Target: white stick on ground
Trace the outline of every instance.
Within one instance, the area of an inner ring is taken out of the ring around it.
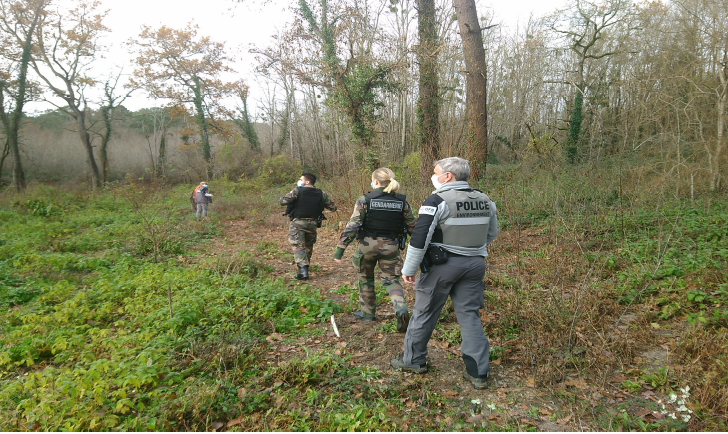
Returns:
[[[337,326],[335,322],[334,315],[331,316],[331,321],[333,328],[334,331],[337,337],[341,337],[340,336]]]

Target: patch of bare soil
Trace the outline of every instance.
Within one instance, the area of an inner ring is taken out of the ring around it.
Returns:
[[[432,391],[449,398],[467,401],[479,399],[484,405],[484,413],[472,416],[468,420],[475,423],[484,418],[499,424],[515,423],[523,430],[534,427],[542,431],[570,431],[590,429],[547,390],[538,388],[534,379],[527,371],[503,358],[492,362],[492,384],[487,390],[475,390],[461,377],[464,367],[459,349],[434,338],[430,341],[428,361],[430,371],[422,377],[415,374],[393,371],[389,360],[396,357],[403,351],[403,334],[383,330],[388,322],[394,321],[394,315],[389,298],[378,300],[377,322],[362,322],[355,319],[350,310],[337,314],[335,319],[341,337],[336,339],[329,321],[315,326],[326,330],[327,337],[320,339],[302,338],[294,345],[290,345],[291,337],[285,337],[287,344],[283,345],[281,336],[269,339],[269,343],[277,350],[269,352],[269,360],[275,363],[305,353],[304,348],[319,352],[335,344],[337,354],[350,355],[355,363],[378,368],[382,373],[381,381],[398,381],[421,385],[420,395]],[[337,223],[329,221],[319,230],[312,260],[314,270],[309,281],[301,283],[293,278],[297,270],[294,264],[275,255],[261,253],[258,247],[262,243],[275,243],[280,252],[292,252],[287,240],[288,221],[286,217],[274,215],[263,224],[239,220],[222,221],[223,234],[205,249],[212,255],[234,254],[243,249],[256,254],[256,259],[273,268],[272,276],[285,278],[292,285],[310,285],[321,290],[322,294],[349,308],[349,295],[336,294],[333,290],[347,284],[356,287],[356,273],[350,260],[355,248],[354,244],[347,249],[342,265],[332,259],[340,233]],[[414,287],[404,284],[408,305],[413,307],[415,292]],[[491,262],[490,268],[505,267],[505,259]],[[490,321],[495,312],[483,311],[484,320]],[[415,402],[422,397],[414,395],[402,399]],[[499,412],[491,411],[485,404],[495,404]],[[567,416],[557,418],[552,415],[558,414]]]

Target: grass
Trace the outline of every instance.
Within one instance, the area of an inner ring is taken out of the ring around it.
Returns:
[[[36,184],[23,197],[7,195],[0,198],[0,334],[0,428],[7,431],[39,430],[190,430],[231,429],[306,431],[373,430],[384,431],[535,430],[534,421],[573,418],[597,430],[725,430],[728,364],[728,294],[727,277],[728,201],[710,195],[697,202],[621,187],[601,171],[575,170],[557,175],[536,172],[529,178],[515,168],[489,168],[491,183],[482,187],[498,202],[502,235],[491,247],[491,267],[487,275],[485,329],[492,342],[491,358],[519,374],[511,382],[548,391],[561,408],[549,416],[529,402],[520,414],[500,403],[496,412],[433,388],[434,375],[408,378],[357,362],[326,340],[321,325],[334,313],[356,307],[359,291],[347,284],[331,291],[350,296],[346,307],[329,301],[312,285],[290,286],[285,280],[274,278],[267,260],[285,260],[291,254],[266,241],[233,255],[205,256],[206,242],[221,235],[224,218],[243,218],[266,228],[268,215],[282,211],[276,202],[289,188],[221,180],[211,183],[216,199],[209,220],[197,223],[186,201],[190,186],[168,186],[128,182],[92,195]],[[454,313],[446,306],[433,337],[457,348],[461,339]],[[656,366],[640,360],[642,351],[664,335],[669,346],[669,359]],[[359,186],[321,182],[334,198],[356,199]],[[430,190],[421,186],[409,195],[413,202]],[[377,301],[388,303],[386,292],[377,284]],[[380,330],[393,333],[394,321],[382,325]],[[299,353],[281,351],[299,342]],[[519,409],[517,393],[507,397]]]
[[[728,204],[724,198],[707,195],[700,201],[692,202],[660,194],[651,196],[637,186],[614,196],[620,189],[615,180],[597,183],[589,179],[604,174],[599,167],[589,174],[575,170],[547,181],[538,174],[532,179],[508,179],[519,173],[503,167],[490,173],[495,182],[486,187],[498,192],[499,220],[508,233],[496,242],[491,252],[494,257],[507,256],[514,259],[498,274],[489,272],[486,283],[499,296],[491,301],[497,320],[489,331],[492,336],[502,337],[510,358],[521,361],[545,385],[556,386],[566,381],[566,372],[577,372],[599,384],[622,366],[633,364],[640,347],[654,345],[655,338],[649,330],[659,328],[676,337],[669,356],[682,362],[645,373],[639,378],[621,382],[623,389],[631,394],[660,389],[665,393],[687,385],[699,390],[701,406],[712,414],[725,414],[726,387],[717,383],[717,378],[727,375],[725,344],[721,350],[715,345],[724,340],[728,313],[725,296],[728,229]],[[632,419],[621,422],[628,429],[668,430],[681,429],[678,425],[628,423]],[[690,421],[690,429],[722,429],[712,417]],[[699,369],[688,361],[709,358]]]
[[[40,197],[4,208],[0,252],[0,299],[9,309],[4,310],[0,354],[2,425],[5,430],[109,430],[116,429],[151,430],[206,427],[206,413],[232,411],[231,402],[237,403],[237,389],[230,387],[231,382],[255,376],[266,335],[272,331],[294,334],[304,326],[327,318],[340,307],[322,298],[315,288],[291,289],[283,281],[266,277],[270,269],[255,260],[255,255],[245,252],[236,257],[190,263],[180,254],[214,231],[215,223],[200,227],[182,212],[164,212],[172,204],[151,200],[137,204],[127,200],[129,192],[114,191],[90,198],[73,197],[41,187],[35,194]],[[154,248],[139,248],[145,237],[156,237]],[[191,379],[197,377],[195,390],[188,390]]]

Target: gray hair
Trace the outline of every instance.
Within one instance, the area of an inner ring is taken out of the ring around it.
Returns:
[[[471,172],[469,161],[459,157],[449,157],[437,161],[434,163],[434,167],[439,165],[443,172],[451,172],[457,181],[467,181]]]

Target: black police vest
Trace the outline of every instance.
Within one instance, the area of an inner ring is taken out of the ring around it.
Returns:
[[[404,233],[405,218],[404,214],[406,199],[405,195],[398,194],[384,193],[380,191],[373,191],[365,195],[367,206],[367,210],[362,228],[359,234],[359,238],[366,236],[395,238]]]
[[[323,191],[313,187],[302,187],[298,189],[297,199],[294,203],[293,209],[290,215],[293,218],[316,218],[320,216],[324,210]]]

